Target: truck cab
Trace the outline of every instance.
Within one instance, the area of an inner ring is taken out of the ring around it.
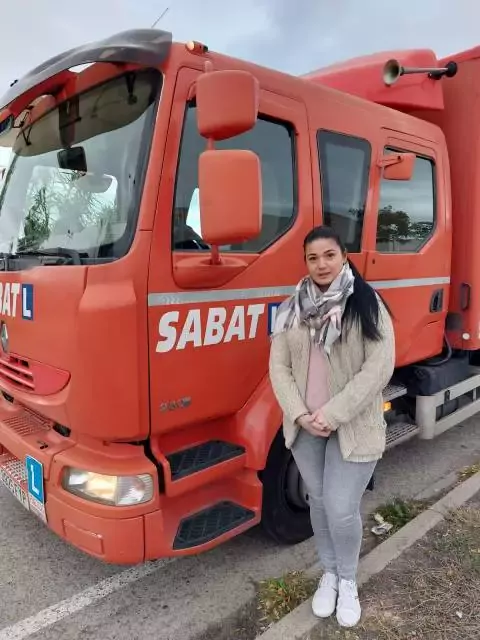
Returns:
[[[279,542],[294,543],[311,536],[308,503],[298,471],[280,435],[282,418],[268,379],[269,337],[278,306],[304,274],[302,239],[316,224],[330,224],[341,234],[359,271],[387,300],[394,314],[398,368],[436,356],[442,351],[449,298],[451,250],[451,211],[448,157],[445,136],[437,125],[307,79],[294,77],[210,52],[202,43],[174,44],[165,32],[144,30],[125,33],[54,57],[11,86],[1,103],[0,130],[16,132],[12,158],[0,197],[0,477],[17,498],[66,541],[107,562],[128,563],[207,550],[259,523]],[[408,391],[398,386],[386,392],[386,403]],[[389,442],[406,438],[402,429]]]

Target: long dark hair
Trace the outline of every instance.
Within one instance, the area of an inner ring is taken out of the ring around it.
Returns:
[[[344,314],[344,318],[348,327],[356,323],[360,326],[364,339],[372,341],[379,341],[382,337],[378,327],[380,310],[379,301],[379,297],[390,314],[390,310],[379,294],[366,282],[352,262],[348,260],[354,276],[354,290],[352,295],[348,298]],[[306,236],[303,244],[304,252],[306,252],[307,246],[318,239],[329,239],[335,242],[343,253],[346,254],[346,248],[340,237],[331,227],[325,226],[319,226],[312,229]]]

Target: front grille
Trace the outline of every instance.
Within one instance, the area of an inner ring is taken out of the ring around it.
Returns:
[[[26,391],[34,391],[35,387],[33,375],[28,362],[16,356],[2,354],[0,357],[0,380],[2,379],[6,380],[9,384],[19,389]]]
[[[22,437],[25,437],[36,433],[48,431],[52,426],[51,422],[24,408],[19,414],[3,420],[3,423],[10,429],[18,435]]]

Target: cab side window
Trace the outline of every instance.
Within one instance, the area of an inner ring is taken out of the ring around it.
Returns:
[[[263,211],[261,234],[256,238],[240,244],[221,247],[221,251],[261,252],[283,235],[293,224],[297,210],[296,195],[294,130],[288,123],[276,121],[259,116],[255,127],[249,132],[215,144],[216,149],[247,149],[256,153],[260,158],[262,177]],[[173,213],[172,246],[173,250],[209,250],[208,246],[202,239],[200,220],[198,183],[198,157],[206,148],[206,140],[200,136],[197,129],[195,104],[189,104],[186,110],[177,175]]]
[[[378,252],[385,253],[415,253],[419,251],[433,234],[435,225],[435,168],[433,160],[417,155],[413,175],[410,181],[381,180],[377,229],[377,236],[376,247]],[[393,149],[386,148],[384,153],[394,153]]]
[[[317,142],[320,166],[324,224],[330,226],[337,232],[349,252],[360,252],[371,159],[371,146],[367,140],[360,138],[329,131],[322,130],[317,133]]]

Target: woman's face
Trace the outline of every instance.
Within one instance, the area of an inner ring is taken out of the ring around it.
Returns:
[[[321,238],[313,241],[306,246],[305,251],[305,258],[309,274],[313,281],[318,285],[321,290],[327,290],[331,284],[340,273],[346,260],[346,256],[336,242],[332,239],[325,239]]]

